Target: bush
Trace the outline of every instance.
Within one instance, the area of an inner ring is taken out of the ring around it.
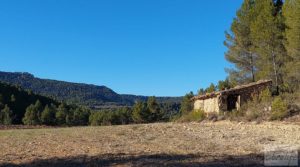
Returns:
[[[205,114],[203,110],[193,110],[193,111],[183,115],[179,118],[180,123],[181,122],[187,122],[200,121],[204,120],[206,118]]]
[[[274,120],[281,120],[286,117],[288,116],[288,110],[287,105],[285,101],[283,101],[281,97],[276,97],[272,103],[272,109],[271,118],[269,119]]]

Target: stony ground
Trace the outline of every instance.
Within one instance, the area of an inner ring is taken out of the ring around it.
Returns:
[[[53,129],[22,129],[0,130],[0,166],[237,166],[241,165],[250,166],[263,166],[263,150],[265,145],[292,145],[300,148],[300,125],[288,123],[262,123],[258,124],[252,123],[236,123],[224,121],[212,123],[211,122],[203,123],[162,123],[143,125],[111,126],[101,127],[51,128]]]

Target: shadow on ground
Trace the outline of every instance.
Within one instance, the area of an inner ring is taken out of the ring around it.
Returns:
[[[61,167],[81,167],[114,166],[178,166],[182,167],[197,166],[218,167],[227,166],[263,166],[263,155],[254,155],[254,154],[239,156],[222,156],[218,157],[206,155],[197,155],[193,154],[187,155],[173,155],[165,154],[143,155],[138,155],[116,154],[105,154],[91,157],[87,156],[82,156],[63,158],[56,158],[35,160],[31,162],[22,164],[0,164],[0,166],[19,167],[19,166],[26,167],[32,166],[37,167],[50,167],[54,166]]]

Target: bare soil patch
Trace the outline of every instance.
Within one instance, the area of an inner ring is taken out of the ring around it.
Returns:
[[[300,146],[300,126],[296,124],[277,122],[268,122],[259,124],[249,123],[239,123],[224,121],[219,122],[193,123],[163,123],[121,126],[89,127],[60,128],[44,129],[22,129],[0,130],[0,166],[110,166],[238,166],[242,165],[247,166],[263,166],[263,150],[265,145],[287,145]]]

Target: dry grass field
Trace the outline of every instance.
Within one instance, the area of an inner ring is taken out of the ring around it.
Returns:
[[[192,123],[161,123],[142,125],[113,126],[93,127],[56,128],[28,129],[12,129],[0,130],[0,166],[238,166],[242,165],[247,166],[263,166],[263,150],[264,146],[269,144],[278,145],[287,144],[289,145],[300,146],[300,125],[290,123],[276,122],[268,122],[259,124],[249,123],[237,123],[225,121],[220,122]]]

